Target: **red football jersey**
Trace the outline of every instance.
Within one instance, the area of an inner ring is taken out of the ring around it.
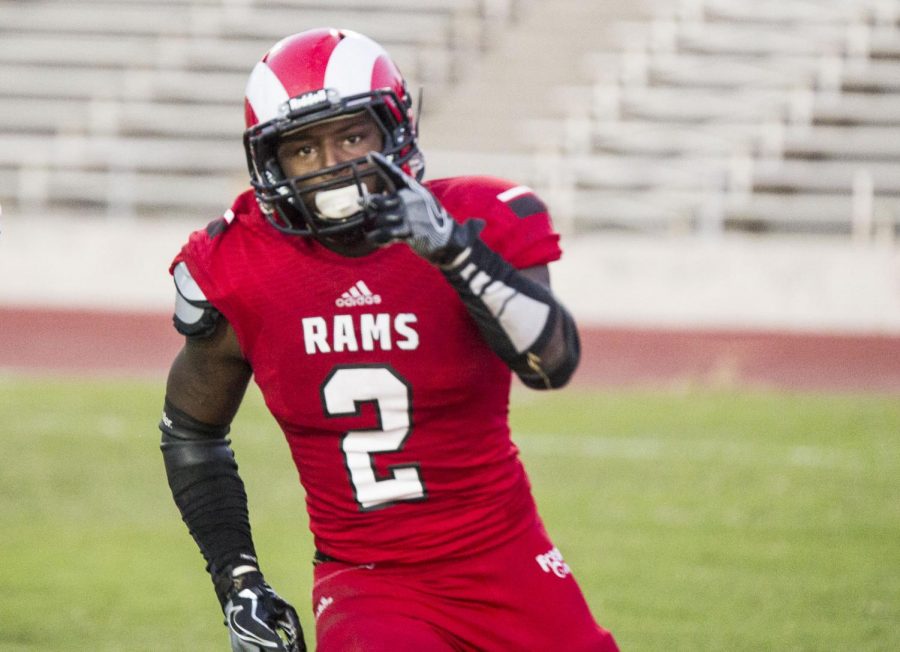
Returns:
[[[401,242],[357,258],[341,257],[312,239],[282,234],[265,221],[250,190],[239,196],[229,214],[192,235],[173,264],[183,260],[207,298],[231,323],[268,407],[283,430],[307,495],[307,506],[317,549],[346,562],[411,562],[475,552],[513,538],[534,522],[536,513],[530,487],[507,425],[510,371],[485,343],[461,300],[439,271]],[[477,216],[487,222],[481,238],[517,268],[548,264],[561,254],[546,208],[529,189],[487,177],[465,177],[428,182],[427,186],[458,222]]]

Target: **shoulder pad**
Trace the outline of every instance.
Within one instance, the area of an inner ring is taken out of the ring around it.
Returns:
[[[178,332],[188,337],[207,337],[213,333],[221,316],[219,312],[209,303],[200,287],[193,278],[185,262],[181,260],[172,271],[176,288],[176,297],[173,321],[175,327]]]

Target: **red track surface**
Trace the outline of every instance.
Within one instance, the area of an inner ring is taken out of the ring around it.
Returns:
[[[164,375],[183,341],[172,326],[170,315],[154,313],[142,314],[70,310],[22,309],[0,308],[0,368],[67,373],[71,374],[90,373],[95,374]]]
[[[756,386],[808,390],[870,391],[900,393],[900,336],[805,335],[781,333],[733,332],[582,328],[583,356],[574,384],[610,386],[623,385],[671,386],[692,383],[717,386]],[[66,310],[22,309],[0,308],[0,369],[22,370],[32,373],[163,376],[182,343],[167,314],[144,314]]]
[[[804,390],[867,391],[900,393],[900,336],[864,336],[780,333],[776,332],[672,331],[602,329],[587,329],[581,334],[585,351],[576,380],[597,384],[660,385],[695,383],[710,386],[749,386]]]

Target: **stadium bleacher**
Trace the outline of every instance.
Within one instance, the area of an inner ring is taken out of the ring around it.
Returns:
[[[92,0],[84,2],[0,0],[0,201],[8,208],[31,212],[63,207],[113,215],[207,214],[247,183],[240,143],[242,92],[251,63],[285,32],[321,24],[338,24],[363,31],[384,43],[415,87],[426,87],[425,123],[437,127],[425,135],[434,169],[451,171],[457,162],[529,182],[552,202],[560,224],[573,233],[602,229],[706,234],[731,230],[895,237],[900,219],[900,4],[897,0],[787,0],[779,1],[689,0],[632,4],[561,2],[540,16],[541,3],[509,0],[387,0],[376,5],[359,0],[254,2],[250,0]],[[488,90],[508,109],[468,114],[462,107]],[[534,86],[506,76],[510,55],[536,80]],[[564,62],[567,74],[554,78],[538,68],[541,57]],[[478,152],[459,133],[462,123],[478,132]],[[534,42],[543,35],[554,42],[552,49]]]
[[[900,104],[900,31],[898,27],[900,4],[893,0],[796,0],[746,3],[733,0],[686,0],[648,4],[643,14],[613,16],[590,45],[568,52],[569,60],[580,60],[582,74],[562,81],[544,95],[539,107],[528,106],[518,88],[518,151],[532,159],[528,179],[565,212],[562,220],[575,233],[605,229],[660,233],[798,233],[852,235],[859,239],[895,239],[900,219],[900,134],[897,130]],[[553,171],[537,163],[539,156],[552,161]],[[535,24],[532,39],[544,26]]]
[[[900,220],[900,133],[897,129],[900,76],[900,39],[896,2],[808,2],[746,3],[724,0],[680,2],[672,14],[656,13],[650,20],[620,21],[614,29],[617,47],[586,55],[587,66],[597,72],[593,83],[569,90],[568,98],[581,98],[581,110],[569,111],[568,118],[531,120],[526,137],[542,140],[543,149],[558,147],[574,199],[572,224],[585,230],[603,228],[635,230],[787,232],[895,236]]]
[[[29,2],[0,1],[0,198],[9,211],[28,212],[57,210],[132,216],[209,214],[247,183],[241,146],[243,88],[252,65],[278,39],[291,32],[322,25],[336,25],[362,31],[384,43],[414,86],[426,85],[438,95],[453,82],[464,61],[480,56],[484,30],[515,15],[517,0],[389,0],[376,4],[355,0],[308,2],[253,2],[249,0],[98,0],[74,4],[57,0]]]

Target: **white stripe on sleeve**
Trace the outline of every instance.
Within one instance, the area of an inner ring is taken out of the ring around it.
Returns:
[[[495,281],[486,287],[480,298],[495,317],[519,354],[527,350],[532,346],[543,331],[551,309],[544,303],[520,293],[499,281]]]

